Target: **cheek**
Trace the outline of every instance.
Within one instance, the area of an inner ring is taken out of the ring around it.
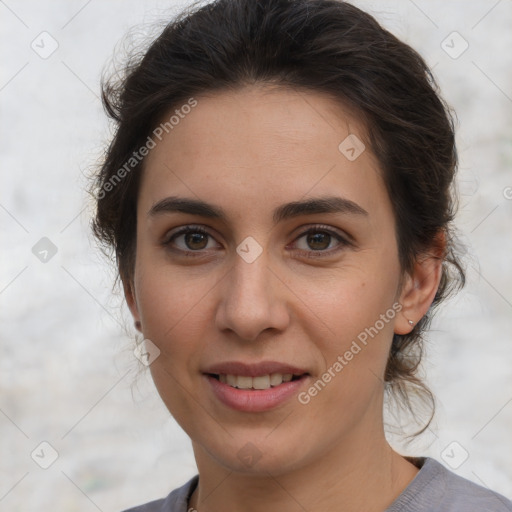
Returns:
[[[195,360],[195,356],[199,351],[197,345],[204,342],[205,323],[209,320],[204,311],[207,301],[207,295],[212,286],[211,279],[195,277],[177,268],[173,269],[170,265],[161,264],[158,260],[152,259],[149,253],[142,250],[138,255],[135,277],[138,307],[144,331],[144,336],[152,341],[160,348],[163,357],[158,361],[176,367],[179,360],[179,372],[184,371],[188,365]]]
[[[329,392],[318,394],[319,404],[323,402],[326,408],[333,400],[354,412],[359,409],[363,409],[373,393],[381,389],[383,376],[394,331],[394,322],[399,306],[395,301],[396,288],[399,274],[399,267],[388,261],[388,272],[382,272],[381,264],[367,259],[364,268],[353,266],[344,273],[321,282],[305,279],[301,287],[296,289],[307,298],[307,305],[316,315],[316,319],[312,318],[308,334],[315,342],[322,355],[325,367],[322,379],[328,381]],[[337,417],[341,412],[333,409],[332,414]],[[319,328],[326,336],[319,335]],[[311,287],[311,282],[315,282],[315,286]]]
[[[325,338],[316,338],[325,366],[306,392],[311,398],[312,411],[322,411],[326,425],[335,425],[342,430],[351,430],[369,410],[380,411],[383,387],[383,378],[393,334],[393,322],[396,312],[392,307],[392,302],[384,300],[376,293],[366,293],[366,288],[353,287],[351,296],[344,296],[336,302],[325,303],[327,317],[331,320],[330,327],[335,333],[335,337],[331,334],[329,343]],[[304,401],[309,398],[303,395]]]
[[[367,254],[361,256],[361,260],[356,263],[346,264],[334,271],[328,272],[316,270],[316,275],[311,271],[300,276],[294,275],[287,283],[297,297],[301,298],[303,305],[299,307],[310,312],[309,328],[317,328],[316,334],[312,333],[312,339],[319,340],[324,339],[325,348],[333,348],[337,350],[343,350],[347,342],[355,338],[362,332],[378,323],[378,330],[388,336],[393,329],[392,321],[395,315],[394,309],[390,311],[383,326],[380,318],[394,305],[399,276],[399,267],[391,260],[383,262],[379,255]],[[328,335],[323,338],[318,336],[319,328]]]
[[[201,354],[207,341],[204,335],[208,330],[204,324],[208,321],[204,309],[206,303],[203,296],[212,286],[202,286],[192,280],[188,284],[174,272],[170,272],[169,268],[160,268],[156,265],[144,265],[144,258],[141,258],[137,290],[139,309],[145,337],[157,345],[161,352],[149,368],[155,385],[163,401],[171,413],[180,424],[187,425],[190,417],[198,414],[196,407],[199,398],[191,399],[196,391],[197,384],[196,380]]]

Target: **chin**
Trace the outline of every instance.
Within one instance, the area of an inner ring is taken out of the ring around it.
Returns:
[[[237,440],[231,437],[229,442],[220,442],[215,446],[211,446],[211,439],[207,440],[207,453],[226,469],[240,474],[268,476],[276,476],[289,472],[302,466],[304,462],[304,454],[302,442],[292,443],[286,446],[283,441],[277,438],[273,440],[265,439],[264,435],[259,441],[252,435],[243,436],[239,435]],[[302,447],[299,451],[296,446]],[[291,441],[288,436],[287,442]]]

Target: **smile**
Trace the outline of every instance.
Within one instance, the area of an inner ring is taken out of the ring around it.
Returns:
[[[310,379],[310,375],[306,373],[301,375],[273,373],[254,377],[229,374],[216,374],[206,373],[205,377],[210,396],[215,402],[219,402],[228,408],[247,413],[253,413],[267,411],[284,405],[300,393]]]
[[[249,376],[226,374],[209,374],[218,380],[222,383],[226,384],[234,388],[242,389],[265,390],[270,388],[279,386],[284,383],[300,379],[301,375],[274,373],[253,377]]]

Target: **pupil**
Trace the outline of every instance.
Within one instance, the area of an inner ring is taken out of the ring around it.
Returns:
[[[206,235],[205,235],[201,233],[189,233],[187,234],[186,235],[186,243],[189,248],[194,249],[200,249],[204,248],[204,245],[201,247],[194,246],[194,243],[199,242],[200,245],[201,243],[201,238],[206,239]]]
[[[327,241],[327,245],[321,243],[321,237],[324,237],[324,240],[331,236],[325,233],[316,233],[314,234],[309,235],[308,240],[308,244],[314,249],[324,249],[328,247],[329,243]],[[320,247],[315,247],[315,244],[319,242],[320,243]]]

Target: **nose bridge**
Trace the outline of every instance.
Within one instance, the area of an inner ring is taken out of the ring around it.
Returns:
[[[244,252],[236,254],[231,270],[226,277],[217,314],[217,324],[220,329],[229,329],[236,332],[239,337],[248,340],[254,340],[261,331],[270,328],[283,329],[287,322],[286,306],[276,292],[272,271],[269,269],[268,252],[262,251],[260,255],[253,260],[244,257]],[[248,248],[242,243],[238,249],[242,250]],[[253,249],[249,246],[249,250],[246,254]]]
[[[263,284],[268,284],[270,272],[268,268],[268,261],[267,254],[263,253],[253,261],[247,260],[238,254],[233,264],[233,268],[231,274],[231,294],[241,300],[245,300],[252,296],[254,300],[260,300],[262,299],[269,300],[271,297],[263,297],[269,290]],[[238,250],[243,251],[242,243]]]

